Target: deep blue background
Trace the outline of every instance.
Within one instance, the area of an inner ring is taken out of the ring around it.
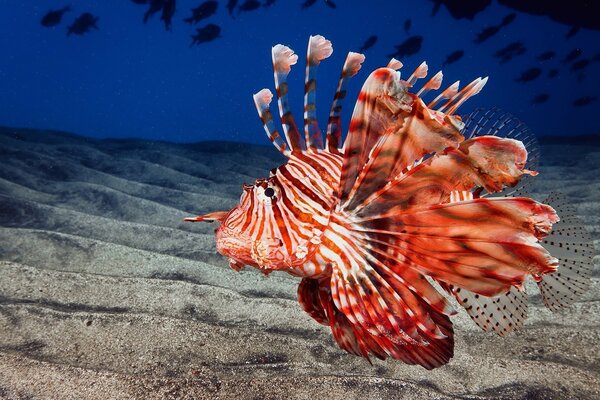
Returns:
[[[403,25],[407,17],[412,19],[412,34],[424,35],[423,49],[416,55],[403,59],[405,78],[423,59],[428,61],[431,75],[439,69],[447,54],[458,49],[466,50],[465,58],[443,69],[447,85],[460,78],[464,85],[475,77],[490,75],[490,80],[482,93],[462,107],[463,113],[475,108],[497,106],[520,117],[539,135],[567,135],[600,134],[599,103],[573,108],[572,101],[585,95],[596,96],[600,87],[600,61],[587,66],[582,79],[559,61],[574,47],[583,49],[582,58],[591,58],[600,51],[600,31],[582,30],[570,39],[564,39],[569,27],[546,18],[519,13],[515,22],[482,45],[472,43],[476,33],[487,25],[496,24],[511,10],[494,3],[472,21],[452,19],[444,7],[432,18],[432,3],[428,1],[383,1],[337,0],[337,10],[329,9],[322,0],[308,10],[300,10],[301,1],[279,0],[272,6],[230,18],[222,0],[217,14],[197,26],[211,22],[222,26],[222,38],[190,49],[192,27],[182,21],[201,0],[179,0],[172,32],[166,32],[158,13],[145,26],[141,21],[146,8],[126,0],[71,0],[72,9],[58,27],[46,28],[39,24],[47,10],[64,6],[68,2],[23,0],[18,1],[0,0],[0,125],[63,130],[95,137],[138,137],[173,141],[228,140],[267,143],[250,95],[264,87],[273,88],[270,47],[277,43],[289,44],[301,57],[291,76],[291,103],[298,121],[302,118],[304,59],[309,34],[322,34],[333,42],[335,54],[320,67],[318,91],[319,116],[323,127],[346,51],[357,51],[368,36],[376,33],[380,40],[366,53],[367,59],[360,74],[354,80],[345,115],[347,123],[356,93],[370,70],[386,64],[394,46],[407,38]],[[99,29],[82,36],[66,36],[66,27],[85,10],[99,16]],[[514,40],[522,40],[529,51],[502,66],[492,54]],[[542,78],[523,84],[514,81],[524,70],[534,66],[542,66],[545,75],[551,67],[561,68],[557,79]],[[535,55],[553,49],[559,56],[543,64],[535,60]],[[531,105],[532,98],[543,91],[551,95],[550,101],[541,105]]]

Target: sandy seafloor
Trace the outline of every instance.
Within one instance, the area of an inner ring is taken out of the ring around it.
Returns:
[[[341,351],[334,343],[328,328],[316,324],[296,303],[297,278],[275,273],[267,278],[250,269],[236,274],[214,250],[213,224],[183,224],[182,217],[230,207],[238,200],[242,184],[263,176],[280,162],[275,148],[235,144],[212,143],[184,145],[139,141],[96,141],[60,133],[0,128],[0,399],[287,399],[434,399],[438,398],[483,399],[600,399],[600,293],[598,255],[591,289],[571,308],[558,314],[545,310],[537,294],[531,296],[530,316],[523,330],[504,338],[480,331],[463,311],[455,318],[456,354],[448,365],[433,371],[391,360],[369,362]],[[545,144],[534,196],[540,200],[551,190],[566,192],[600,248],[600,144]]]

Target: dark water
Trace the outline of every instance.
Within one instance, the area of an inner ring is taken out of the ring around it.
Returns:
[[[230,16],[226,0],[219,1],[215,12],[192,26],[184,21],[201,0],[177,0],[170,31],[166,30],[160,11],[143,21],[148,5],[126,0],[18,1],[1,0],[0,5],[0,33],[3,40],[0,62],[1,125],[63,130],[96,137],[135,137],[189,142],[210,139],[265,143],[250,95],[265,87],[273,89],[270,55],[271,46],[283,42],[298,53],[301,59],[290,75],[291,104],[297,114],[301,113],[305,53],[308,36],[320,34],[333,41],[334,55],[321,64],[318,91],[319,117],[324,124],[346,52],[360,50],[371,35],[378,39],[365,53],[367,57],[361,72],[350,86],[350,104],[370,70],[385,65],[398,46],[413,37],[422,37],[419,50],[409,45],[395,57],[404,62],[404,78],[425,59],[430,67],[430,76],[443,68],[447,85],[459,79],[465,85],[477,76],[491,77],[483,92],[464,106],[464,113],[475,107],[501,107],[522,119],[539,135],[600,134],[600,124],[592,112],[598,105],[596,88],[600,86],[600,35],[597,22],[588,16],[600,14],[597,2],[577,0],[558,10],[554,2],[533,1],[529,10],[515,9],[512,1],[471,0],[458,7],[459,1],[378,1],[338,0],[335,8],[323,0],[303,9],[303,1],[278,0],[266,8],[263,1],[256,10],[242,11],[240,0]],[[97,29],[91,27],[88,33],[67,35],[68,27],[86,11],[97,17]],[[209,24],[221,27],[217,39],[191,47],[193,33]],[[49,10],[60,9],[69,2],[71,8],[54,27],[44,27],[40,22]],[[448,56],[461,50],[462,58],[443,66]]]

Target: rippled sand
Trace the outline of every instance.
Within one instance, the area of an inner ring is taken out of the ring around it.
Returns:
[[[528,321],[523,330],[504,339],[480,331],[463,311],[455,319],[456,355],[448,365],[433,371],[391,360],[368,362],[337,349],[327,328],[319,325],[301,310],[296,300],[297,279],[278,273],[266,278],[251,269],[236,274],[214,250],[213,224],[183,224],[182,217],[232,207],[240,194],[241,184],[262,176],[281,162],[274,148],[222,143],[182,145],[142,141],[96,141],[60,133],[0,128],[0,399],[74,399],[169,398],[212,399],[329,398],[433,399],[437,398],[600,399],[600,288],[597,256],[592,288],[573,308],[557,314],[544,309],[538,295],[532,296]],[[534,192],[538,200],[554,189],[567,193],[600,248],[600,144],[543,144],[542,163]]]

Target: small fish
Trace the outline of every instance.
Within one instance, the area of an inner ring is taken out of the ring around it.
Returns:
[[[227,9],[230,16],[232,17],[234,16],[234,12],[238,2],[237,0],[228,0],[227,5]]]
[[[166,30],[171,31],[172,21],[172,19],[175,13],[176,9],[176,0],[166,0],[163,7],[161,17],[160,19],[164,22]]]
[[[68,27],[67,36],[70,36],[71,34],[82,35],[90,31],[92,28],[99,29],[97,25],[98,17],[93,16],[91,13],[86,12],[82,14]]]
[[[563,63],[570,63],[579,57],[582,53],[582,49],[580,48],[575,48],[566,55],[563,59]]]
[[[512,13],[507,15],[506,15],[501,22],[500,25],[503,27],[510,25],[516,18],[517,14],[516,13]]]
[[[217,25],[213,24],[209,24],[204,27],[196,29],[196,34],[191,36],[192,38],[192,42],[190,46],[197,45],[208,42],[212,41],[220,37],[221,28]]]
[[[265,0],[264,4],[263,2],[263,7],[269,7],[273,5],[276,1],[277,0]]]
[[[585,96],[577,99],[573,102],[573,106],[577,107],[581,107],[589,105],[598,101],[598,97],[594,96]]]
[[[574,36],[579,32],[580,28],[579,26],[572,26],[570,30],[566,33],[565,38],[568,39]]]
[[[130,0],[134,3],[140,5],[148,4],[148,1],[150,0]]]
[[[546,61],[550,60],[554,58],[556,54],[554,51],[546,51],[546,52],[539,54],[536,58],[536,60],[541,61]]]
[[[500,63],[505,63],[511,60],[515,57],[523,54],[526,52],[526,48],[524,46],[521,42],[517,41],[518,42],[513,42],[509,44],[495,53],[494,56],[500,59]]]
[[[189,17],[184,19],[184,22],[191,24],[195,24],[215,14],[218,8],[218,2],[214,0],[207,0],[202,3],[198,6],[192,9],[192,15]]]
[[[554,78],[558,76],[559,72],[559,70],[555,68],[551,69],[550,69],[548,73],[548,78]]]
[[[572,304],[589,283],[592,268],[593,244],[575,218],[561,213],[561,223],[553,206],[516,194],[536,172],[529,169],[528,148],[533,141],[521,123],[503,114],[474,115],[464,120],[455,114],[461,105],[484,87],[488,78],[478,78],[460,90],[456,82],[426,105],[420,96],[427,91],[441,88],[442,72],[427,81],[419,91],[412,91],[417,81],[427,76],[427,63],[423,63],[409,76],[401,80],[400,61],[393,59],[388,67],[375,69],[365,80],[355,105],[346,139],[342,144],[341,114],[348,81],[358,73],[365,58],[361,53],[348,53],[330,111],[325,137],[318,126],[316,102],[317,66],[334,52],[330,41],[319,35],[309,37],[305,82],[303,132],[297,126],[288,102],[288,74],[299,58],[290,48],[278,43],[272,50],[275,84],[283,130],[277,130],[270,107],[274,93],[264,88],[252,96],[266,134],[287,162],[251,184],[244,184],[239,204],[230,210],[213,212],[184,220],[221,222],[216,231],[216,250],[229,259],[229,266],[239,272],[246,264],[268,275],[277,270],[301,278],[297,293],[301,306],[317,322],[329,327],[340,348],[361,357],[391,358],[432,369],[447,363],[454,356],[454,334],[450,316],[457,313],[447,297],[454,297],[481,329],[503,336],[523,326],[527,308],[524,281],[532,275],[540,288],[543,303],[553,310]],[[548,204],[560,204],[557,198],[548,197]],[[566,232],[584,239],[567,238]]]
[[[396,51],[387,57],[404,58],[411,55],[415,54],[419,52],[421,48],[424,37],[416,35],[417,36],[412,36],[407,39],[402,43],[396,46]]]
[[[592,61],[588,59],[580,59],[571,65],[570,70],[571,71],[573,72],[578,71],[585,69],[588,65],[590,65]]]
[[[453,19],[464,19],[474,20],[475,15],[483,11],[491,4],[491,0],[470,0],[466,1],[460,0],[430,0],[435,3],[432,13],[432,17],[436,15],[441,5],[445,5]]]
[[[464,51],[462,50],[457,50],[447,55],[446,59],[443,63],[442,66],[444,66],[452,64],[456,62],[461,59],[464,55]]]
[[[151,17],[155,14],[163,9],[166,0],[150,0],[149,2],[149,6],[144,16],[143,23],[147,23],[150,17]]]
[[[522,72],[520,77],[518,77],[515,81],[523,83],[532,81],[536,79],[541,75],[542,71],[540,68],[534,67],[529,69]]]
[[[532,99],[532,104],[542,104],[548,101],[550,97],[550,95],[545,93],[537,95]]]
[[[239,11],[241,12],[245,12],[257,10],[261,5],[259,1],[257,0],[247,0],[239,6]]]
[[[47,27],[52,27],[58,25],[61,21],[64,14],[72,9],[68,5],[58,10],[52,10],[45,14],[41,21],[41,25]]]
[[[316,0],[305,0],[301,6],[301,9],[306,9],[313,6],[316,2]]]
[[[475,40],[474,38],[474,43],[479,44],[483,43],[484,42],[490,38],[498,33],[501,28],[501,26],[488,26],[481,31],[477,34]]]
[[[408,33],[409,35],[412,25],[412,20],[409,18],[405,20],[404,25],[404,29],[407,35]]]
[[[361,47],[359,51],[360,52],[362,53],[374,46],[378,39],[378,36],[376,35],[371,35],[364,43]]]
[[[333,9],[336,9],[337,7],[336,3],[332,0],[325,0],[325,4],[329,7]]]

